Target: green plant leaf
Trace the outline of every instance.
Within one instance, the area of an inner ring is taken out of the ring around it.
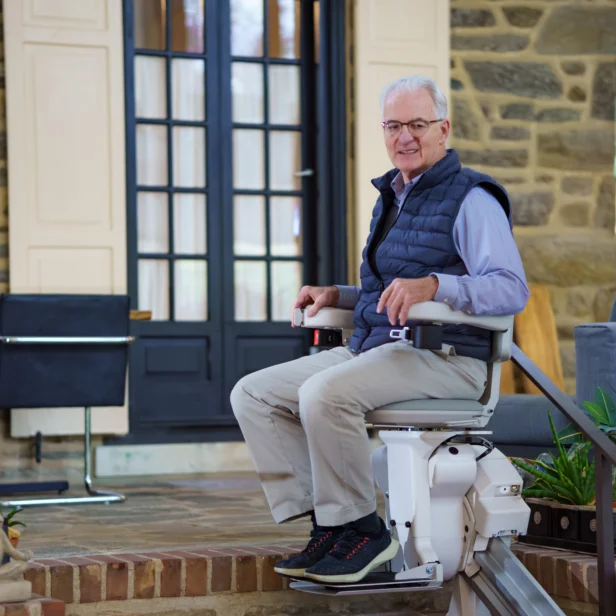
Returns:
[[[604,408],[607,415],[608,419],[605,423],[612,427],[616,427],[616,406],[614,402],[608,395],[601,387],[597,387],[595,393],[595,402],[600,406]]]
[[[561,443],[566,444],[572,444],[582,442],[584,441],[584,437],[577,427],[570,423],[564,428],[558,432],[558,439]]]
[[[583,406],[594,421],[598,424],[605,424],[609,425],[610,418],[609,417],[608,411],[598,404],[594,402],[583,402]]]
[[[9,522],[8,525],[10,527],[18,526],[19,525],[24,527],[24,528],[28,526],[24,523],[20,521],[14,521],[16,520]]]

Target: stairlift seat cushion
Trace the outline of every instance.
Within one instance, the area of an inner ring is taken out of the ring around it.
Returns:
[[[479,402],[474,400],[454,399],[431,399],[417,399],[392,403],[376,409],[376,411],[385,410],[391,410],[402,411],[406,410],[413,411],[420,411],[422,410],[439,412],[439,410],[448,411],[483,411],[483,406]]]
[[[366,422],[374,424],[410,425],[423,425],[432,424],[437,425],[442,422],[469,420],[483,412],[483,406],[478,401],[472,400],[450,399],[416,399],[392,403],[366,413]]]

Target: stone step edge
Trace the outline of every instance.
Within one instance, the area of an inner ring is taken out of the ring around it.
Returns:
[[[137,553],[105,554],[33,560],[24,576],[33,583],[33,593],[62,601],[67,604],[79,604],[119,600],[206,596],[220,593],[271,592],[288,589],[288,580],[275,573],[273,568],[276,562],[299,552],[305,544],[282,544],[278,545],[196,548],[160,550]],[[550,595],[577,602],[594,604],[598,603],[597,561],[595,556],[515,543],[511,549],[535,578]]]

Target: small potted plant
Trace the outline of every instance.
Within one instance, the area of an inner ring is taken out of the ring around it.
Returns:
[[[7,535],[13,546],[17,548],[22,533],[15,527],[17,526],[28,527],[24,522],[15,519],[16,514],[22,509],[18,508],[14,508],[5,516],[1,509],[0,510],[3,520],[3,530]]]
[[[530,543],[578,551],[596,553],[596,541],[595,461],[590,455],[591,444],[572,424],[557,433],[550,412],[548,416],[557,453],[542,454],[537,460],[512,459],[513,463],[533,478],[533,483],[525,487],[522,494],[531,509],[531,517],[528,532],[521,540]],[[616,408],[612,400],[601,388],[597,388],[594,402],[583,402],[586,413],[611,440],[616,441]],[[612,471],[612,499],[616,503],[616,472]],[[613,524],[616,531],[616,516]]]

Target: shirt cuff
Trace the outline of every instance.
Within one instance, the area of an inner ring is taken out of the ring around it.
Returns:
[[[438,279],[439,285],[434,298],[434,301],[445,303],[454,306],[456,302],[458,294],[458,281],[456,276],[447,274],[433,273],[432,275]]]
[[[354,309],[359,300],[359,298],[361,291],[359,287],[347,285],[335,285],[339,291],[339,297],[336,308],[345,309]]]

